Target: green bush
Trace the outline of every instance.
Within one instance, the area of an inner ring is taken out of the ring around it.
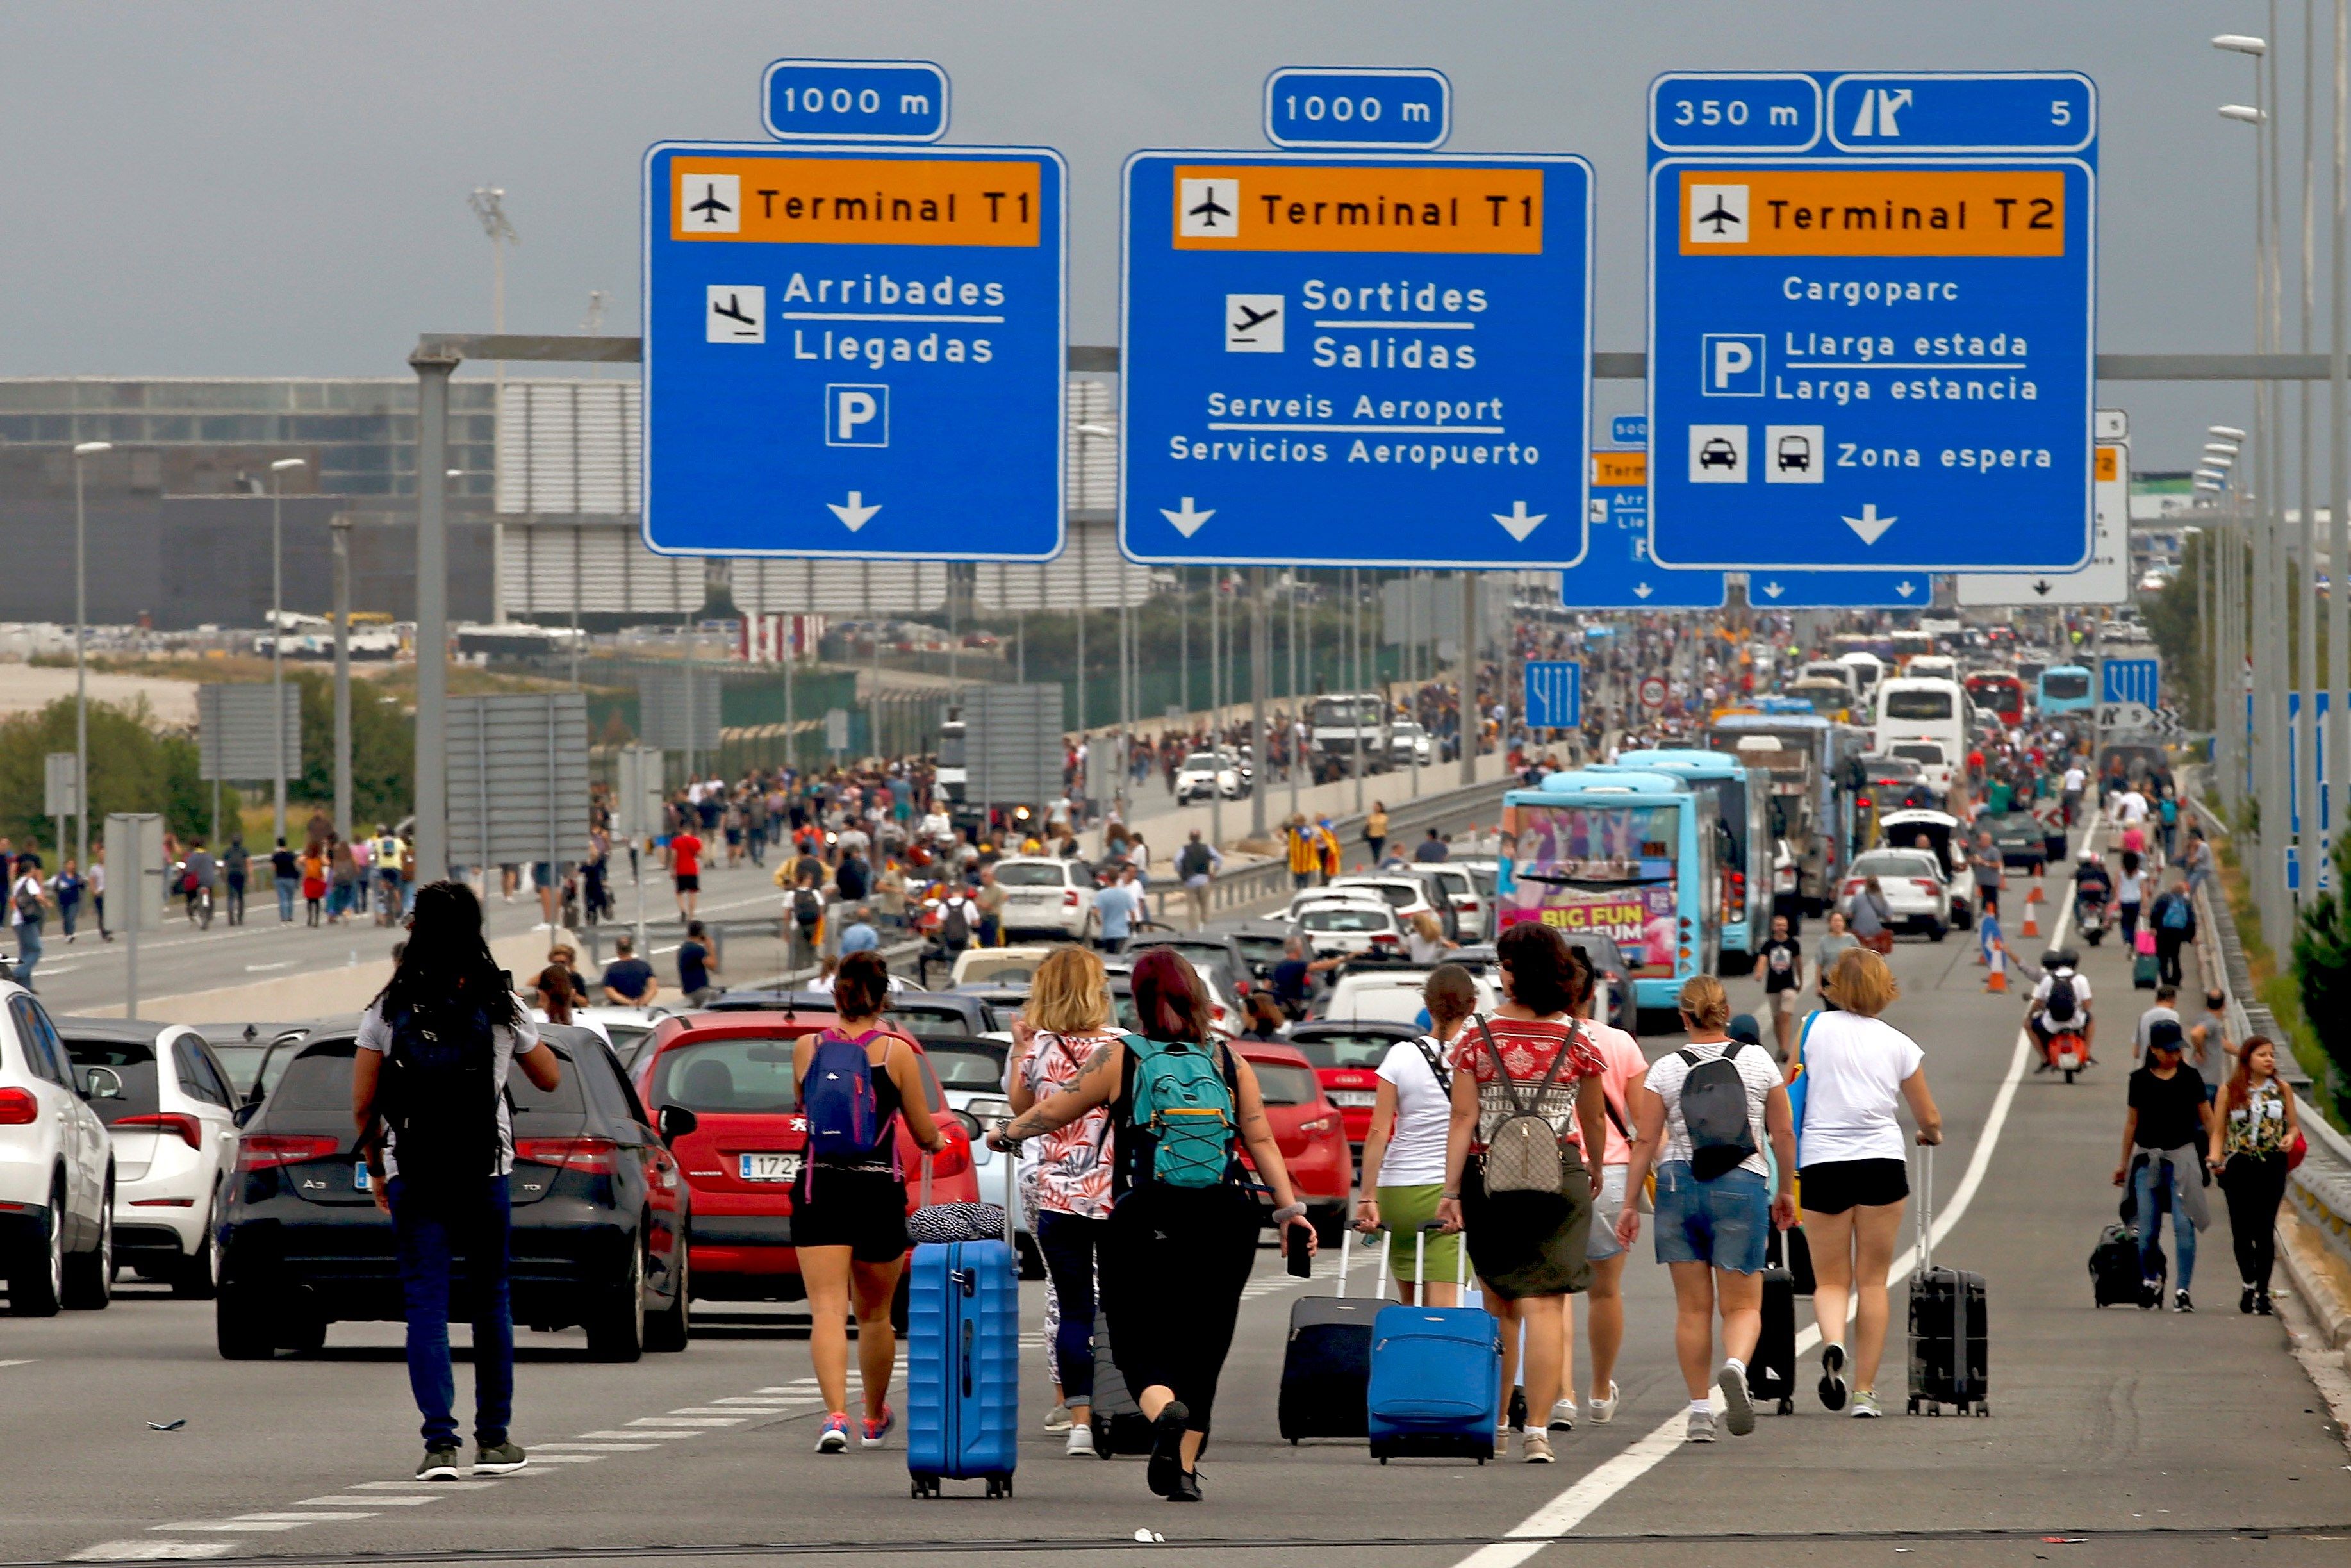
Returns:
[[[193,737],[162,731],[143,697],[126,705],[91,701],[88,707],[92,845],[101,841],[103,817],[111,812],[161,812],[172,832],[183,836],[206,830],[210,818],[210,790],[198,778],[198,748]],[[56,831],[53,821],[43,814],[47,754],[75,750],[75,703],[62,697],[41,709],[0,720],[0,829],[21,847],[33,841],[47,845]],[[44,857],[52,869],[62,862],[61,853]]]
[[[2343,1103],[2343,1092],[2351,1087],[2351,906],[2346,906],[2345,889],[2351,884],[2351,837],[2338,836],[2333,852],[2333,890],[2305,903],[2294,936],[2294,965],[2303,1011],[2333,1068],[2333,1089],[2340,1111],[2351,1116],[2351,1104]]]

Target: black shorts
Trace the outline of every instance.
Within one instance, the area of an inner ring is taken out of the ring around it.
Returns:
[[[1906,1161],[1887,1157],[1811,1164],[1801,1168],[1801,1202],[1803,1212],[1837,1216],[1857,1206],[1879,1207],[1901,1203],[1909,1196]]]
[[[843,1169],[820,1165],[810,1167],[795,1186],[791,1229],[794,1247],[850,1247],[853,1260],[872,1263],[891,1262],[903,1257],[910,1245],[906,1223],[906,1190],[903,1180],[886,1172]]]
[[[677,874],[674,879],[676,891],[680,893],[699,891],[699,878],[698,873]]]

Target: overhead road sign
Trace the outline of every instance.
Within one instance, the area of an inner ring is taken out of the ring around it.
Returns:
[[[763,76],[761,95],[764,122],[771,136],[786,141],[933,142],[944,136],[949,123],[951,88],[945,69],[928,61],[781,59],[769,63]]]
[[[1768,609],[1926,609],[1933,603],[1933,575],[1926,572],[1842,571],[1780,571],[1759,570],[1747,573],[1750,605]]]
[[[1062,546],[1066,253],[1065,168],[1059,152],[1042,149],[662,143],[644,158],[644,537],[650,549],[670,554],[951,559],[1045,559]]]
[[[1650,118],[1648,411],[1652,441],[1651,527],[1656,557],[1677,568],[2075,571],[2091,559],[2096,152],[2095,91],[2088,78],[2072,72],[1910,73],[1669,73],[1652,84]]]
[[[2154,707],[2160,705],[2160,664],[2156,658],[2105,658],[2100,661],[2101,702],[2110,704],[2125,703]]]
[[[1576,156],[1353,154],[1139,152],[1125,165],[1122,381],[1122,548],[1143,562],[1512,569],[1572,567],[1583,557],[1588,433],[1593,185],[1590,165]]]
[[[2097,411],[2101,428],[2093,460],[2094,533],[2091,563],[2076,572],[2011,573],[1960,573],[1956,580],[1957,604],[1965,609],[2008,606],[2120,604],[2130,601],[2128,526],[2129,448],[2119,429],[2106,430],[2110,418],[2119,427],[2120,411]]]
[[[1265,135],[1278,148],[1315,150],[1436,150],[1444,144],[1450,133],[1450,79],[1432,68],[1325,68],[1285,67],[1270,73],[1264,88]]]
[[[1718,570],[1671,570],[1657,566],[1649,554],[1646,454],[1640,451],[1600,450],[1592,454],[1592,483],[1588,504],[1588,549],[1582,563],[1562,574],[1562,604],[1570,609],[1719,609],[1726,601],[1725,574]],[[1621,430],[1628,422],[1628,416],[1619,416],[1614,424]]]
[[[1575,728],[1581,727],[1581,664],[1575,661],[1529,661],[1524,664],[1524,719],[1530,728]]]

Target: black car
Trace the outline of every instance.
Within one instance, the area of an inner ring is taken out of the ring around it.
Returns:
[[[272,1046],[284,1040],[297,1039],[309,1028],[308,1024],[246,1022],[203,1024],[193,1026],[204,1036],[240,1098],[249,1097],[260,1083],[261,1072]]]
[[[633,1362],[643,1350],[683,1350],[689,1336],[686,1233],[689,1193],[665,1142],[692,1131],[691,1113],[666,1111],[658,1130],[602,1041],[585,1029],[542,1024],[540,1034],[562,1064],[558,1087],[543,1092],[517,1071],[508,1081],[514,1138],[511,1291],[514,1322],[541,1331],[582,1325],[596,1359]],[[391,1218],[372,1205],[350,1121],[354,1029],[314,1030],[262,1102],[241,1112],[245,1129],[225,1218],[215,1337],[224,1359],[269,1359],[279,1348],[317,1351],[333,1321],[399,1321],[405,1315]],[[454,1269],[453,1317],[468,1313],[463,1260]]]
[[[1121,955],[1131,961],[1154,946],[1171,947],[1202,969],[1215,972],[1223,981],[1226,994],[1243,998],[1258,974],[1248,952],[1238,939],[1224,933],[1161,931],[1144,932],[1129,938],[1121,949]]]
[[[1988,827],[1995,850],[2001,854],[2003,866],[2031,871],[2036,876],[2045,873],[2050,839],[2040,819],[2029,811],[2012,811],[1990,820]]]

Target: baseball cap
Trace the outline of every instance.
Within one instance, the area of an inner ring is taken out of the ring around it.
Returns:
[[[2177,1052],[2184,1050],[2184,1036],[2181,1025],[2174,1019],[2158,1019],[2148,1026],[2147,1048],[2149,1051],[2163,1051]]]

